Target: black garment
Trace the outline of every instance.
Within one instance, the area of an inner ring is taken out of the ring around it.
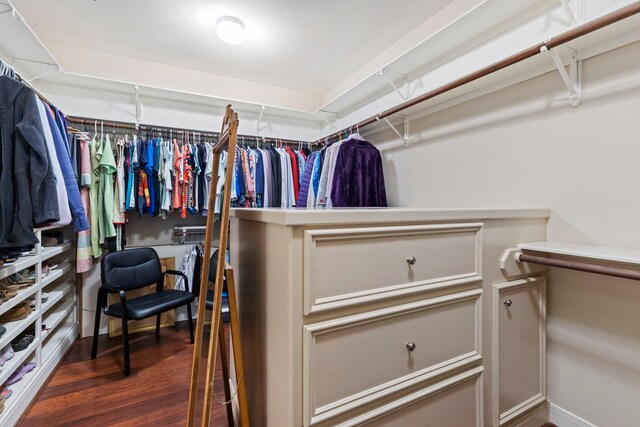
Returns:
[[[200,245],[196,249],[196,257],[194,262],[193,277],[193,284],[191,288],[193,293],[196,297],[199,296],[200,289],[201,283],[201,271],[203,255]]]
[[[269,153],[271,160],[271,181],[272,185],[273,193],[270,197],[270,207],[281,207],[282,188],[281,183],[281,179],[282,173],[281,169],[280,156],[273,147],[269,147],[268,153]]]
[[[197,144],[196,146],[201,170],[198,176],[198,188],[197,197],[198,205],[201,211],[205,203],[205,199],[209,195],[204,193],[205,179],[205,173],[207,165],[206,160],[206,150],[203,144]]]
[[[0,141],[1,145],[0,196],[0,247],[24,246],[38,243],[32,228],[38,225],[59,221],[59,215],[57,195],[53,173],[40,118],[36,97],[33,91],[23,84],[6,76],[0,76]]]

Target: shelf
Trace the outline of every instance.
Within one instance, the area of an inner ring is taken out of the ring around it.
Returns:
[[[33,370],[26,374],[22,379],[8,387],[12,390],[12,394],[9,399],[5,401],[5,408],[1,416],[3,416],[8,413],[11,412],[10,408],[16,405],[22,400],[22,396],[28,391],[29,391],[37,378],[40,371],[40,367],[36,366]],[[3,423],[2,418],[0,418],[0,425],[11,425]]]
[[[5,382],[21,364],[29,358],[38,346],[40,341],[39,339],[35,339],[25,350],[19,352],[15,352],[14,357],[5,363],[0,374],[0,384],[4,385]]]
[[[0,267],[0,279],[4,278],[10,275],[35,265],[40,261],[44,261],[67,251],[72,248],[71,242],[65,242],[61,245],[50,247],[42,247],[40,255],[31,255],[18,258],[14,263]]]
[[[544,253],[578,257],[583,258],[640,265],[640,250],[625,249],[599,246],[582,245],[560,242],[534,242],[536,243],[519,244],[518,249],[525,251],[532,251]]]
[[[66,347],[67,344],[71,344],[75,339],[78,330],[78,326],[74,321],[73,323],[65,324],[52,332],[47,336],[48,340],[42,345],[42,358],[45,365],[49,363],[51,359],[59,355],[60,349]]]
[[[55,246],[49,247],[42,247],[41,252],[41,260],[44,261],[49,259],[55,256],[63,253],[69,250],[72,246],[71,242],[64,242],[63,244]]]
[[[28,326],[33,323],[37,320],[40,314],[39,310],[34,310],[28,317],[20,321],[8,322],[1,324],[8,330],[0,338],[0,350],[4,348],[8,344]]]
[[[73,266],[71,263],[61,263],[55,269],[51,270],[49,274],[45,276],[43,276],[41,280],[43,284],[42,286],[45,287],[54,282],[60,278],[64,276],[72,270]]]
[[[73,283],[65,283],[60,284],[53,289],[49,292],[49,297],[46,303],[42,304],[41,311],[43,315],[54,305],[58,302],[69,292],[73,289],[74,285]]]
[[[0,280],[10,275],[21,271],[35,265],[40,261],[40,257],[37,255],[28,255],[30,256],[19,257],[14,263],[10,264],[5,264],[0,270]]]
[[[33,295],[39,290],[43,287],[43,284],[35,284],[29,287],[18,291],[18,294],[14,297],[5,302],[0,305],[0,315],[5,313],[12,308],[24,301],[28,298]]]
[[[42,279],[41,283],[35,284],[27,288],[18,291],[18,294],[14,297],[5,302],[0,305],[0,316],[9,310],[33,295],[38,291],[59,279],[68,273],[74,266],[70,263],[64,263]]]
[[[76,300],[68,300],[63,303],[53,312],[45,319],[44,317],[42,323],[47,329],[42,331],[42,335],[43,339],[50,335],[63,320],[75,309],[76,305]]]

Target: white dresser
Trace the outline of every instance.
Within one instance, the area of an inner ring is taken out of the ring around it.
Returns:
[[[545,240],[548,210],[386,209],[303,211],[271,209],[233,209],[231,215],[231,261],[236,275],[240,321],[245,362],[245,377],[252,425],[273,427],[300,426],[420,426],[443,427],[516,425],[538,427],[547,420],[544,351],[544,277],[505,279],[498,263],[503,251],[521,242]]]

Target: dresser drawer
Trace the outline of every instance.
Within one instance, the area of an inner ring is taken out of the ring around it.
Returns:
[[[304,310],[306,314],[350,306],[457,284],[481,280],[481,223],[467,223],[332,229],[304,230]]]
[[[304,326],[303,371],[303,392],[305,425],[315,425],[401,391],[427,382],[433,378],[481,359],[480,338],[481,288],[468,291]],[[412,344],[416,345],[412,352],[408,349]]]
[[[422,389],[384,405],[355,418],[334,425],[338,427],[353,427],[357,426],[378,427],[394,427],[398,426],[409,427],[419,426],[438,427],[479,427],[483,426],[482,407],[482,366],[469,371],[432,386]]]

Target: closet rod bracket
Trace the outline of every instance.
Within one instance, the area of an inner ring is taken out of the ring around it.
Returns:
[[[142,102],[141,98],[140,89],[138,85],[134,85],[134,88],[136,100],[136,110],[135,114],[136,118],[136,124],[138,124],[142,119]]]
[[[261,125],[263,116],[266,108],[265,105],[261,105],[261,107],[258,118],[256,126],[256,133],[258,136],[260,135],[262,130],[263,130],[267,127],[265,125],[264,129]]]
[[[376,74],[380,76],[384,77],[387,82],[402,99],[405,100],[409,99],[409,85],[405,74],[399,73],[394,71],[381,69]],[[395,84],[393,80],[388,74],[389,72],[401,76],[402,84],[402,89]]]
[[[568,19],[569,19],[571,25],[575,24],[578,22],[578,18],[576,13],[572,10],[569,0],[560,0],[560,2]]]
[[[338,114],[334,112],[322,110],[316,110],[316,115],[324,120],[330,127],[330,132],[338,131],[337,130],[335,126],[335,119],[334,122],[333,122],[328,119],[322,114],[320,114],[326,112],[332,114],[336,117],[336,120],[338,118]]]
[[[562,60],[557,52],[556,48],[548,49],[546,45],[543,45],[540,49],[540,53],[549,53],[562,79],[570,93],[569,98],[569,104],[573,107],[577,107],[582,103],[581,82],[581,64],[577,57],[577,52],[573,50],[570,59],[568,73]]]
[[[408,148],[410,140],[409,135],[409,121],[406,116],[402,116],[403,118],[403,124],[404,130],[402,135],[398,130],[386,117],[382,117],[388,126],[398,137],[402,139],[404,148]],[[382,118],[378,114],[375,119],[378,121]]]

